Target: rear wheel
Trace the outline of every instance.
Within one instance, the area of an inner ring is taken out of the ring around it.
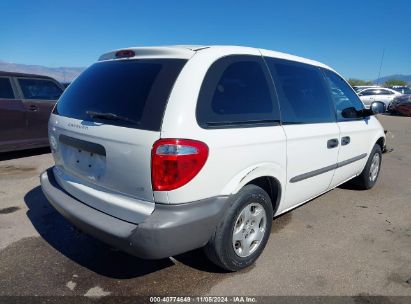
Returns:
[[[271,201],[267,193],[260,187],[253,185],[247,185],[236,194],[232,198],[231,204],[222,220],[220,222],[214,234],[205,248],[206,254],[212,262],[229,271],[236,271],[244,268],[255,262],[262,252],[268,240],[271,229],[273,214]]]
[[[381,165],[382,155],[381,148],[377,143],[373,148],[366,165],[362,172],[359,176],[354,179],[354,181],[358,186],[361,189],[365,190],[370,189],[374,186],[377,181],[379,174]]]

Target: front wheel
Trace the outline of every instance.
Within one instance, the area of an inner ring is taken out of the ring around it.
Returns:
[[[365,167],[360,175],[354,179],[359,188],[365,190],[371,189],[375,184],[377,182],[380,170],[382,157],[381,147],[377,143],[373,148]]]
[[[210,260],[222,268],[229,271],[237,271],[251,265],[261,254],[268,240],[271,229],[273,215],[273,211],[271,201],[267,193],[260,187],[253,185],[247,185],[231,198],[231,203],[223,218],[220,222],[214,234],[205,248],[205,251]]]

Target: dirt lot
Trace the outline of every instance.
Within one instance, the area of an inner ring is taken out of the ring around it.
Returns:
[[[272,233],[267,247],[255,266],[235,274],[222,273],[207,261],[200,250],[172,258],[158,261],[144,261],[115,250],[77,231],[49,205],[41,191],[38,177],[41,172],[52,165],[52,158],[46,149],[0,155],[0,295],[157,295],[161,294],[178,295],[373,295],[392,296],[396,295],[411,296],[411,284],[405,282],[411,278],[411,118],[380,116],[380,120],[390,132],[387,136],[389,145],[394,148],[393,152],[384,155],[381,175],[378,184],[370,191],[357,191],[344,186],[329,192],[297,209],[274,220]]]

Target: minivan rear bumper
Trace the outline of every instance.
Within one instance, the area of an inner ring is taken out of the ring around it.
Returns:
[[[149,259],[158,259],[172,256],[202,247],[207,243],[228,206],[228,196],[215,197],[190,203],[175,205],[156,204],[154,212],[140,224],[129,223],[97,210],[81,202],[62,189],[55,179],[52,167],[41,174],[40,179],[43,192],[54,208],[80,230],[104,242],[138,257]]]

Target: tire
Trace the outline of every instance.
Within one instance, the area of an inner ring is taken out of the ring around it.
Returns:
[[[382,154],[381,148],[377,143],[373,148],[365,167],[360,175],[353,180],[360,190],[367,190],[372,188],[377,182],[381,166]],[[377,168],[374,167],[378,164]]]
[[[236,194],[231,198],[230,205],[222,218],[210,240],[204,249],[207,256],[213,263],[222,268],[229,271],[237,271],[247,267],[254,263],[263,251],[267,243],[271,230],[273,215],[273,211],[271,201],[269,195],[261,188],[251,184],[245,186]]]

